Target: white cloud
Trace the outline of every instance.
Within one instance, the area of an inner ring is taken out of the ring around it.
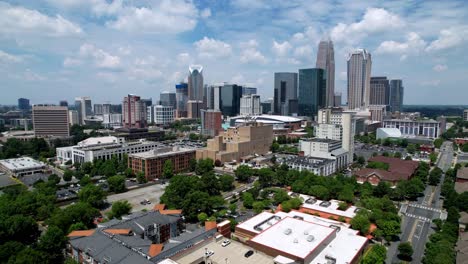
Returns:
[[[189,53],[181,53],[177,55],[177,60],[178,64],[187,65],[191,63],[192,59]]]
[[[339,80],[344,81],[348,80],[347,79],[347,72],[345,71],[341,71],[343,72],[340,72],[338,76]]]
[[[23,33],[50,36],[59,36],[78,35],[82,33],[80,26],[75,24],[59,15],[53,17],[45,15],[37,11],[18,6],[14,6],[4,3],[0,3],[0,34],[10,34]]]
[[[197,9],[193,3],[181,0],[172,1],[166,0],[155,1],[153,7],[126,7],[119,12],[117,19],[106,23],[110,27],[119,30],[130,32],[147,33],[178,33],[192,30],[196,26],[199,13]]]
[[[95,66],[99,68],[110,69],[117,69],[121,67],[121,60],[119,56],[112,55],[105,51],[101,49],[97,48],[93,45],[88,43],[86,43],[80,46],[79,53],[79,57],[85,59],[92,59]],[[65,64],[66,59],[63,64]]]
[[[198,52],[200,57],[205,58],[220,58],[227,57],[231,55],[232,51],[231,45],[219,40],[209,38],[205,36],[204,38],[194,43],[195,46]]]
[[[287,41],[282,42],[284,43],[279,43],[275,41],[273,41],[273,43],[272,50],[275,55],[279,57],[283,57],[287,55],[292,48],[292,45]]]
[[[132,53],[132,49],[128,46],[124,47],[123,45],[121,48],[120,46],[118,50],[121,55],[125,55],[126,56],[131,54]]]
[[[414,32],[409,32],[406,37],[406,42],[389,41],[385,41],[380,44],[376,50],[376,53],[381,54],[408,54],[413,55],[417,54],[421,51],[426,47],[426,43],[418,34]]]
[[[37,73],[36,73],[29,69],[26,69],[21,78],[28,81],[42,81],[46,80],[46,77],[43,76]]]
[[[211,10],[208,8],[203,9],[200,13],[200,16],[203,18],[207,18],[211,16]]]
[[[362,38],[371,33],[374,33],[386,31],[398,28],[401,28],[405,24],[401,18],[397,15],[386,10],[381,8],[367,8],[366,12],[363,17],[361,21],[354,23],[349,24],[339,23],[331,30],[331,36],[332,40],[337,42],[354,43],[358,41]]]
[[[245,83],[245,79],[243,75],[241,74],[237,74],[235,75],[231,78],[230,82],[234,84],[243,84]]]
[[[254,48],[258,47],[259,44],[258,43],[255,39],[251,39],[251,40],[245,42],[241,42],[240,45],[241,48]]]
[[[314,56],[312,47],[309,45],[304,45],[302,46],[296,47],[294,51],[294,56],[298,58],[309,58],[309,59],[313,57]]]
[[[433,87],[439,86],[440,82],[440,80],[430,80],[426,81],[420,82],[420,85],[425,86],[435,86]]]
[[[468,26],[464,27],[455,27],[447,29],[441,30],[439,35],[437,39],[431,42],[429,46],[426,49],[426,51],[435,51],[442,50],[450,48],[457,46],[461,44],[468,39]]]
[[[444,64],[438,64],[434,66],[433,69],[434,71],[439,72],[446,71],[448,68],[448,66]]]
[[[13,55],[5,52],[1,50],[0,51],[0,63],[15,63],[22,62],[23,60],[23,58],[19,56]]]
[[[83,62],[81,60],[74,58],[66,57],[63,63],[64,68],[65,67],[71,67],[81,65]]]
[[[247,48],[242,51],[240,55],[240,61],[243,63],[255,63],[264,64],[268,62],[267,58],[259,51],[255,48]]]

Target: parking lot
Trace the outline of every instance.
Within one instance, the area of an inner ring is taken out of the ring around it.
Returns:
[[[127,200],[132,206],[132,212],[139,211],[145,209],[149,210],[153,208],[155,204],[160,203],[160,198],[164,192],[165,185],[156,184],[141,188],[130,190],[124,193],[109,195],[107,198],[108,202],[112,203],[116,201],[123,200]],[[151,204],[142,205],[139,203],[147,198],[151,203]]]
[[[386,152],[393,154],[396,152],[400,152],[404,158],[406,154],[406,150],[405,148],[397,147],[391,147],[381,146],[366,144],[355,142],[355,154],[358,156],[362,156],[367,160],[371,157],[373,153],[377,153],[380,155]]]

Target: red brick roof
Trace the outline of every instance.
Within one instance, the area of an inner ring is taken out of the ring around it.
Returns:
[[[462,168],[460,168],[457,172],[457,176],[455,176],[459,179],[468,179],[468,168],[466,167]]]
[[[411,161],[403,160],[398,158],[394,158],[381,156],[377,156],[369,159],[369,162],[379,162],[388,163],[389,167],[388,171],[382,170],[380,169],[364,168],[354,173],[359,177],[367,177],[374,174],[381,178],[382,180],[387,181],[392,181],[408,180],[413,175],[417,168],[419,164],[417,161]]]
[[[205,224],[205,229],[206,231],[217,228],[217,224],[216,221],[206,221]]]
[[[154,257],[159,254],[162,250],[163,248],[163,244],[151,244],[149,249],[148,254],[150,257]]]
[[[103,230],[103,231],[110,234],[119,235],[131,235],[129,234],[133,231],[130,229],[107,229]]]
[[[95,230],[74,230],[76,231],[72,231],[69,235],[68,233],[68,237],[77,237],[92,236],[90,235],[94,234]]]

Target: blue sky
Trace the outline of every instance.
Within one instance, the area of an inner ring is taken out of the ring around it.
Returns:
[[[257,87],[263,100],[273,95],[273,72],[278,71],[294,71],[315,66],[318,40],[329,37],[335,42],[336,79],[335,90],[346,92],[346,56],[354,48],[367,48],[373,56],[372,75],[403,79],[405,88],[405,104],[468,104],[468,3],[464,1],[311,1],[243,0],[233,1],[211,0],[198,1],[168,0],[155,1],[97,0],[18,0],[0,2],[0,104],[15,104],[18,97],[30,98],[32,103],[56,103],[63,99],[71,101],[77,96],[91,96],[94,103],[110,101],[117,103],[129,92],[157,100],[161,91],[174,90],[174,83],[186,79],[189,64],[203,64],[205,83],[233,82]]]

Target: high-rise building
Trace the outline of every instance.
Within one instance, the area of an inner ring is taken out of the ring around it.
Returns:
[[[109,103],[106,103],[102,104],[102,114],[108,114],[112,113],[111,108],[111,104]]]
[[[67,107],[50,105],[34,105],[32,111],[33,124],[35,136],[50,137],[64,137],[69,136],[69,113]]]
[[[129,94],[128,96],[124,97],[122,105],[123,115],[122,115],[124,127],[129,128],[145,128],[147,125],[146,117],[147,118],[146,110],[146,106],[145,102],[141,100],[139,96]]]
[[[243,85],[242,90],[242,95],[246,95],[257,94],[257,88],[249,87],[244,87]]]
[[[121,115],[122,111],[122,104],[111,104],[110,107],[110,113],[120,113]]]
[[[369,109],[371,120],[371,121],[382,122],[384,117],[386,114],[386,105],[369,105],[368,109]]]
[[[174,108],[171,106],[157,105],[152,107],[154,107],[154,112],[155,118],[154,123],[157,125],[166,125],[171,123],[174,122]]]
[[[350,54],[347,63],[347,80],[348,102],[348,109],[352,110],[359,109],[365,109],[369,106],[370,90],[371,64],[372,66],[371,54],[367,50],[363,49],[359,49]]]
[[[317,111],[327,105],[326,94],[327,96],[326,78],[326,74],[325,70],[318,68],[312,68],[308,69],[299,69],[299,80],[298,101],[299,115],[304,116],[313,117],[317,115]]]
[[[63,106],[68,107],[68,103],[67,100],[61,100],[59,103],[60,106]]]
[[[75,108],[78,112],[79,125],[80,124],[82,125],[86,123],[85,122],[86,117],[92,115],[92,106],[90,97],[76,97],[75,100]]]
[[[203,103],[202,101],[190,100],[187,103],[187,117],[189,118],[196,119],[200,118],[201,112],[201,111],[203,108]]]
[[[148,107],[153,105],[152,100],[152,98],[144,99],[143,98],[139,100],[142,100],[140,101],[144,103],[146,107]]]
[[[260,95],[251,94],[249,95],[244,95],[241,97],[240,104],[240,115],[258,115],[262,114],[262,110],[260,100]]]
[[[29,99],[23,98],[19,98],[18,101],[18,109],[22,111],[28,111],[30,108],[30,103]]]
[[[465,109],[463,112],[463,121],[468,121],[468,109]]]
[[[369,104],[372,105],[389,105],[390,97],[390,89],[389,80],[385,77],[371,77],[370,82],[370,99]]]
[[[296,114],[298,113],[297,85],[298,79],[298,73],[282,72],[279,73],[275,73],[274,78],[274,110],[273,110],[275,114],[286,115],[286,116]]]
[[[188,92],[188,84],[186,83],[181,82],[181,83],[175,85],[176,91],[176,117],[179,118],[183,117],[187,117],[187,112]]]
[[[340,107],[342,103],[342,94],[340,91],[339,93],[335,93],[334,98],[334,107]]]
[[[215,90],[219,89],[219,87],[220,86],[212,85],[206,85],[205,88],[206,109],[214,109],[215,101]],[[219,90],[216,93],[218,97],[217,99],[219,100]],[[219,106],[219,102],[216,103],[218,103],[217,105]],[[217,110],[219,110],[218,108]]]
[[[274,104],[274,100],[272,99],[268,99],[267,101],[261,102],[262,114],[272,114],[272,111],[274,107],[273,104]]]
[[[160,93],[160,105],[165,106],[170,106],[174,109],[176,109],[177,105],[176,98],[176,93],[172,93],[167,91],[162,91],[164,92]]]
[[[69,122],[70,126],[77,125],[79,124],[78,111],[76,110],[69,110],[68,115],[69,113]]]
[[[103,113],[103,104],[94,104],[94,115],[102,115]]]
[[[325,70],[326,78],[326,106],[330,107],[334,105],[334,99],[335,91],[334,93],[335,79],[335,68],[334,53],[333,42],[330,40],[324,40],[319,43],[317,56],[316,67]]]
[[[239,114],[240,110],[240,99],[242,95],[242,87],[235,84],[225,84],[221,87],[219,87],[219,108],[224,116],[235,116]],[[215,102],[217,94],[215,89]],[[216,107],[213,109],[217,109]]]
[[[203,77],[202,70],[203,72],[203,67],[200,65],[191,65],[189,66],[188,87],[188,96],[189,100],[200,101],[204,101],[203,96],[203,90],[204,86]]]
[[[212,137],[216,136],[223,130],[222,127],[222,114],[219,110],[215,110],[210,109],[206,110],[201,110],[201,134]]]
[[[402,82],[403,81],[399,79],[395,79],[390,81],[390,111],[393,112],[402,112],[403,103],[404,95],[404,88]]]
[[[122,125],[122,114],[118,113],[111,113],[113,114],[107,113],[109,114],[103,114],[103,121],[102,125],[107,128],[112,128],[110,127],[116,128],[120,128]]]

